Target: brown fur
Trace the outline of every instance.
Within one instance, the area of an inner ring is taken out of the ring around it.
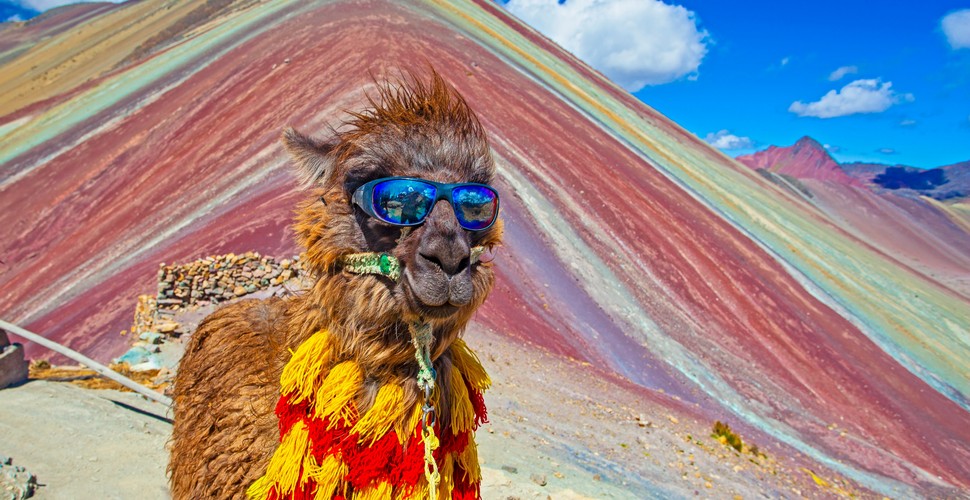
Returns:
[[[365,372],[365,387],[356,400],[361,412],[369,408],[381,383],[392,382],[404,385],[408,404],[418,405],[421,397],[414,380],[417,369],[407,323],[416,320],[431,322],[435,335],[434,354],[439,383],[447,381],[451,363],[448,350],[491,289],[494,277],[489,263],[468,265],[468,249],[475,245],[495,246],[501,241],[501,220],[487,231],[471,232],[459,228],[449,205],[440,201],[424,224],[403,235],[399,229],[369,218],[350,202],[354,189],[372,179],[394,175],[416,176],[443,182],[491,182],[494,168],[483,129],[462,98],[433,71],[428,84],[412,76],[405,81],[380,85],[366,112],[353,113],[347,128],[326,141],[317,141],[288,128],[282,142],[300,168],[301,180],[315,189],[298,207],[294,229],[305,256],[305,265],[316,279],[313,287],[295,298],[245,301],[222,308],[202,322],[190,342],[177,374],[174,397],[174,425],[169,469],[173,498],[245,498],[245,489],[263,473],[279,439],[274,408],[279,396],[279,377],[290,353],[313,333],[327,329],[339,342],[335,362],[354,359]],[[344,254],[366,251],[387,251],[399,258],[408,272],[397,284],[381,276],[351,274],[341,270],[337,260]],[[447,283],[465,283],[473,289],[470,302],[429,306],[419,298],[422,287],[451,286]],[[448,402],[440,401],[439,418],[448,419]]]

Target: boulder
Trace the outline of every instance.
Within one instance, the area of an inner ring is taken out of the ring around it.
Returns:
[[[0,389],[27,381],[28,374],[28,364],[24,356],[23,347],[19,344],[11,344],[5,332],[0,329]]]

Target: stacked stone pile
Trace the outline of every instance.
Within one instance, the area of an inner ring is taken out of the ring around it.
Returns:
[[[158,274],[158,287],[156,299],[158,309],[170,309],[174,310],[191,305],[204,305],[221,302],[246,295],[268,287],[282,284],[290,279],[299,277],[301,273],[299,258],[285,259],[278,262],[269,257],[264,257],[256,252],[248,252],[239,255],[233,254],[206,257],[197,261],[181,265],[169,265],[161,264]]]
[[[193,326],[180,324],[176,319],[182,311],[191,316],[196,308],[220,303],[272,287],[282,285],[303,275],[299,257],[277,261],[270,257],[261,256],[258,252],[248,252],[238,255],[234,254],[211,256],[189,263],[178,265],[159,264],[157,295],[139,295],[131,329],[121,334],[134,334],[138,338],[125,354],[115,359],[114,363],[125,363],[134,371],[160,370],[154,385],[164,385],[172,373],[164,368],[165,362],[161,357],[163,344],[180,341],[179,336],[190,332]]]

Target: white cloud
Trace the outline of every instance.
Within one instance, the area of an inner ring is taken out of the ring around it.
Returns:
[[[861,113],[876,113],[884,111],[893,105],[902,101],[909,102],[914,100],[913,94],[900,94],[892,90],[892,82],[882,82],[877,79],[856,80],[846,85],[840,90],[831,90],[817,101],[808,103],[796,101],[790,105],[789,111],[803,117],[831,118]]]
[[[704,140],[718,149],[727,150],[735,150],[753,148],[754,144],[750,138],[746,137],[740,137],[730,133],[728,130],[721,130],[715,133],[708,133]]]
[[[858,68],[855,66],[842,66],[837,69],[831,73],[828,77],[829,81],[837,81],[841,79],[845,76],[849,74],[854,74],[858,73]]]
[[[903,119],[903,120],[899,122],[899,125],[904,127],[908,127],[913,126],[917,124],[916,120],[910,119]]]
[[[941,20],[941,27],[952,49],[970,48],[970,9],[963,9],[951,13],[945,16]]]
[[[561,4],[554,0],[511,0],[504,6],[507,10],[629,91],[637,91],[645,86],[667,83],[686,76],[694,77],[710,43],[709,33],[698,28],[694,13],[681,6],[668,5],[658,0],[571,0]]]
[[[876,152],[885,155],[892,155],[896,154],[896,150],[892,148],[887,148],[883,147],[885,148],[880,148],[876,150]]]
[[[780,61],[780,65],[783,66],[785,66],[789,64],[790,60],[790,57],[785,57]]]
[[[19,16],[20,15],[14,14],[2,22],[18,22],[24,20]]]

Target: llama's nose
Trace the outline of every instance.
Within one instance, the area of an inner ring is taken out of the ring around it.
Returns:
[[[470,245],[464,236],[463,231],[458,223],[451,205],[446,200],[441,200],[435,206],[425,222],[425,232],[418,249],[418,257],[424,261],[431,268],[440,268],[449,278],[459,274],[468,269],[470,262]]]

